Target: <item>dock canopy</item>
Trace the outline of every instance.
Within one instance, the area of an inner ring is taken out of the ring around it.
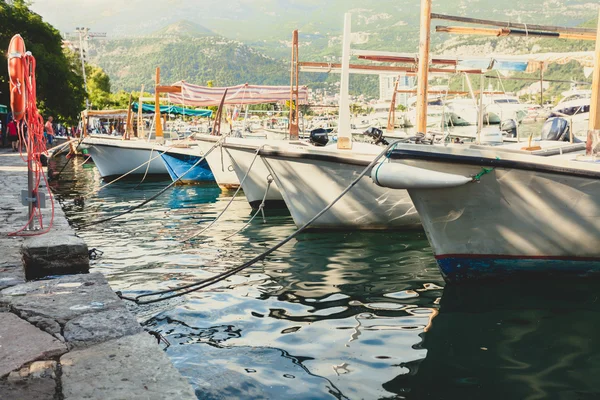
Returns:
[[[160,105],[160,112],[163,114],[171,114],[188,116],[207,117],[212,117],[212,110],[203,109],[199,110],[189,109],[171,105]],[[142,112],[154,114],[155,112],[155,108],[154,104],[142,104]],[[138,103],[134,102],[132,105],[132,109],[134,112],[138,112]]]
[[[182,86],[181,94],[177,93],[168,93],[168,97],[169,101],[175,104],[194,106],[212,106],[219,105],[227,88],[227,93],[225,104],[243,105],[247,104],[282,103],[290,100],[290,86],[276,86],[254,85],[246,84],[228,87],[209,87],[190,84],[184,81],[180,81],[171,86]],[[308,90],[306,86],[301,86],[299,89],[299,103],[304,104],[308,103]]]

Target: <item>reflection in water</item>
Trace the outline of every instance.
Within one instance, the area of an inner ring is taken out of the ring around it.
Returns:
[[[420,398],[551,399],[591,399],[600,397],[600,382],[596,379],[600,371],[600,341],[597,334],[600,324],[600,282],[554,281],[514,283],[513,284],[468,286],[464,287],[449,286],[444,289],[440,311],[422,345],[428,352],[414,377],[399,377],[383,385],[388,391],[396,392],[401,388],[409,388],[412,398]]]
[[[578,399],[599,397],[600,389],[596,379],[600,351],[596,334],[599,323],[598,283],[543,282],[509,285],[442,288],[443,283],[423,232],[367,232],[305,232],[266,260],[210,289],[163,303],[134,309],[147,326],[164,334],[173,345],[166,351],[177,367],[193,384],[200,399],[292,398],[297,399],[347,398],[352,399],[401,398],[459,399],[498,398],[540,399],[545,398]],[[289,214],[268,214],[266,223],[257,218],[239,235],[223,240],[246,224],[252,213],[244,197],[236,198],[222,220],[192,243],[181,243],[215,217],[230,199],[231,193],[222,193],[215,185],[175,187],[154,202],[112,224],[90,226],[79,232],[89,245],[105,252],[103,258],[94,261],[93,270],[106,274],[113,288],[132,294],[166,288],[212,276],[254,256],[295,230]],[[77,180],[69,166],[55,189],[70,219],[76,223],[88,222],[117,213],[146,199],[164,187],[169,182],[119,182],[97,191],[102,184],[95,169],[77,164]],[[73,198],[84,195],[84,205],[75,205]]]

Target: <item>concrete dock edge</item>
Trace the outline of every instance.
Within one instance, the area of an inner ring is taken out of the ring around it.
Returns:
[[[65,399],[197,399],[192,386],[176,369],[154,337],[145,332],[123,302],[114,292],[101,273],[88,273],[89,261],[87,245],[71,228],[59,204],[55,202],[54,227],[45,235],[29,238],[7,236],[27,223],[27,208],[20,203],[20,193],[27,185],[26,166],[18,154],[5,149],[0,149],[0,398],[42,400]],[[44,217],[48,222],[50,209],[45,209]],[[50,279],[38,279],[51,275]]]

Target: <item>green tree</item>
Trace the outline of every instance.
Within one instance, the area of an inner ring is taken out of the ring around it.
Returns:
[[[111,100],[111,91],[110,78],[102,68],[90,64],[86,64],[87,88],[90,102],[93,108],[105,109],[112,105]]]
[[[71,123],[75,122],[84,106],[85,93],[81,76],[76,73],[76,67],[63,51],[61,34],[50,25],[42,20],[41,16],[29,10],[24,0],[14,0],[10,6],[5,0],[0,0],[0,49],[7,49],[11,38],[18,33],[24,38],[27,50],[32,52],[36,60],[37,98],[40,111],[44,116],[53,115],[59,119]],[[7,63],[0,61],[0,103],[8,105],[10,100]]]

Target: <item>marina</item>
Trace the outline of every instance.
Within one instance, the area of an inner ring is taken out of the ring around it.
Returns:
[[[600,8],[590,7],[599,18],[560,26],[506,21],[439,14],[445,7],[422,0],[417,13],[385,29],[410,25],[410,45],[379,40],[370,25],[372,10],[343,6],[325,31],[314,11],[313,32],[294,30],[277,41],[292,58],[282,61],[266,39],[254,48],[184,20],[135,41],[137,47],[168,42],[158,63],[151,56],[135,76],[134,91],[128,69],[138,61],[125,55],[118,74],[101,57],[113,57],[111,43],[89,49],[90,28],[76,28],[79,37],[59,32],[21,2],[0,4],[0,11],[16,20],[0,36],[8,48],[6,79],[0,79],[2,138],[0,153],[1,222],[0,235],[0,399],[64,400],[137,399],[585,399],[599,396],[597,381],[600,265]],[[48,69],[66,78],[52,82],[73,95],[69,102],[47,95]],[[215,64],[214,79],[184,71],[206,57]],[[472,47],[470,37],[492,38],[494,49]],[[59,67],[40,50],[38,40],[48,40],[47,51],[65,62]],[[383,26],[396,16],[377,14],[374,21]],[[127,90],[111,91],[111,79],[126,85]],[[37,24],[18,34],[18,24]],[[379,99],[370,94],[378,79]],[[447,21],[457,26],[433,25],[433,21]],[[514,5],[525,14],[528,4]],[[257,3],[239,5],[253,11]],[[273,27],[263,23],[262,34]]]

